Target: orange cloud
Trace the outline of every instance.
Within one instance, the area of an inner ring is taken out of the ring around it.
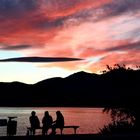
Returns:
[[[25,44],[31,46],[22,50],[18,50],[28,56],[30,55],[33,56],[69,57],[84,58],[85,61],[78,62],[45,64],[46,65],[38,65],[41,67],[54,67],[52,66],[60,67],[71,70],[73,69],[77,70],[81,70],[81,69],[94,72],[105,67],[106,63],[112,65],[115,63],[137,64],[138,63],[139,55],[138,57],[139,52],[138,48],[140,37],[138,33],[140,24],[139,11],[130,13],[121,14],[122,12],[118,10],[120,5],[110,5],[116,2],[113,0],[64,0],[52,0],[48,1],[40,0],[37,4],[37,8],[34,9],[27,12],[25,11],[23,12],[21,17],[15,18],[8,18],[0,17],[0,43],[4,44],[8,46],[16,46]],[[98,17],[100,14],[102,15],[98,20]],[[107,11],[105,9],[110,6]],[[119,1],[121,7],[121,2]]]
[[[46,16],[50,18],[51,19],[55,19],[61,17],[69,16],[74,14],[82,10],[88,9],[91,8],[97,8],[101,6],[109,3],[113,1],[111,0],[99,0],[101,1],[95,0],[85,0],[87,1],[79,0],[75,0],[71,1],[69,0],[65,0],[65,2],[62,0],[52,0],[49,4],[49,6],[46,6],[44,1],[44,4],[41,3],[41,10],[44,14]]]
[[[55,0],[51,0],[47,6],[44,0],[44,2],[42,1],[38,3],[38,9],[34,9],[34,11],[30,10],[32,11],[22,13],[22,17],[15,18],[11,18],[9,19],[5,17],[0,19],[1,20],[0,31],[1,31],[0,38],[0,42],[12,44],[13,43],[14,44],[19,42],[20,43],[24,42],[32,44],[34,41],[39,44],[42,43],[46,43],[46,42],[49,38],[54,37],[55,33],[52,32],[55,32],[57,29],[57,27],[55,27],[55,23],[53,28],[48,29],[49,31],[39,28],[38,28],[34,25],[37,25],[43,22],[46,22],[46,27],[49,23],[51,24],[61,17],[64,17],[72,15],[82,10],[85,10],[89,8],[96,8],[110,2],[112,0],[99,0],[101,1],[95,0],[85,0],[87,1],[80,0],[76,1],[74,0],[73,2],[68,0],[65,2],[61,0],[59,0],[59,2]]]

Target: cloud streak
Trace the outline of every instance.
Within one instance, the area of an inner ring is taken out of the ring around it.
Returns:
[[[17,58],[12,58],[4,59],[0,59],[0,62],[32,62],[39,63],[54,62],[61,62],[74,61],[78,61],[83,60],[78,58],[73,58],[59,57],[19,57]]]
[[[140,41],[136,42],[133,42],[129,44],[130,43],[126,44],[123,44],[119,46],[119,45],[115,47],[109,48],[104,51],[109,52],[122,51],[131,51],[135,50],[140,51]]]
[[[2,45],[4,46],[0,47],[1,50],[21,50],[31,48],[31,46],[29,45],[16,45],[10,46]]]

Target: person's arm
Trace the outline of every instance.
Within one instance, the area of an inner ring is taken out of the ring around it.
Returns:
[[[29,120],[31,128],[32,126],[32,120],[31,119],[32,117],[30,115]]]
[[[44,118],[43,116],[42,123],[43,125],[44,123]]]
[[[52,122],[52,124],[56,123],[56,120]]]
[[[39,126],[40,128],[40,121],[38,117],[37,117]]]
[[[29,119],[30,125],[31,123],[31,117],[30,115]]]

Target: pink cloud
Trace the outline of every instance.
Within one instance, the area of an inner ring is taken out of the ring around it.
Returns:
[[[139,44],[135,44],[135,42],[139,42],[140,36],[137,31],[139,28],[140,23],[139,14],[140,12],[126,13],[121,15],[117,10],[118,15],[112,14],[112,8],[109,8],[106,12],[104,7],[108,4],[112,4],[113,0],[72,0],[74,1],[68,0],[53,0],[47,1],[41,0],[41,2],[38,2],[38,9],[37,9],[22,13],[22,17],[10,19],[0,18],[0,42],[9,46],[25,44],[30,45],[29,49],[21,50],[21,52],[28,56],[29,55],[60,57],[72,57],[83,58],[87,60],[80,62],[71,62],[67,64],[65,63],[40,65],[46,67],[54,67],[52,66],[61,67],[67,69],[84,69],[88,71],[97,71],[100,69],[104,68],[106,64],[123,63],[132,64],[138,64],[139,55],[138,57],[139,51],[131,50],[131,47],[137,49]],[[76,14],[83,14],[79,19]],[[89,17],[86,17],[86,13],[90,12]],[[100,18],[97,20],[94,19],[97,17],[101,14]],[[126,46],[127,49],[122,49]]]

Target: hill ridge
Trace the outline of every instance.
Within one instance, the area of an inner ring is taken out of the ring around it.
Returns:
[[[36,83],[32,85],[18,82],[4,83],[0,83],[0,106],[70,106],[89,107],[93,107],[116,106],[129,106],[131,102],[131,104],[135,105],[139,104],[140,93],[138,92],[139,88],[140,70],[129,70],[131,71],[125,70],[120,72],[118,69],[114,71],[110,71],[100,75],[92,73],[83,72],[83,71],[75,73],[65,78],[57,77],[43,80]]]

